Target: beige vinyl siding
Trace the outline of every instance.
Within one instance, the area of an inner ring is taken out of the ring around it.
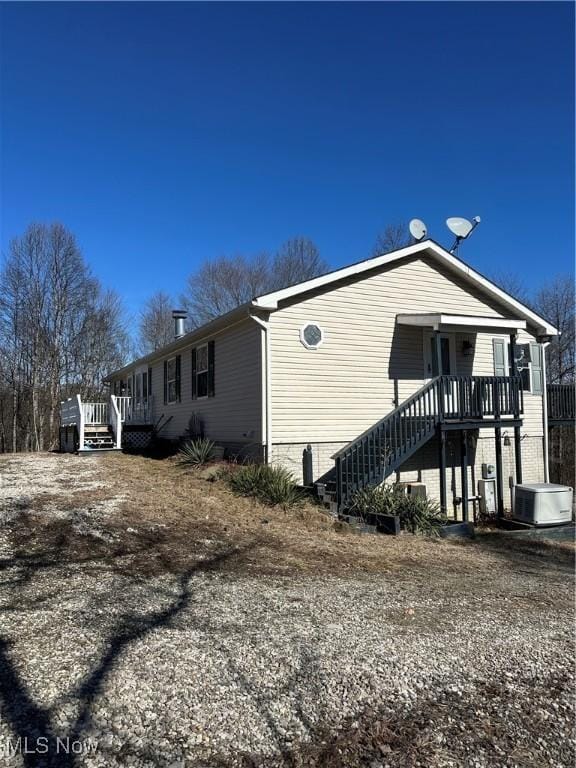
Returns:
[[[400,402],[414,393],[426,380],[424,366],[423,329],[415,327],[396,326],[397,313],[438,312],[496,317],[511,317],[509,313],[487,296],[429,258],[406,259],[385,269],[284,307],[271,315],[271,355],[272,433],[274,444],[348,442],[394,408],[394,379],[397,379]],[[456,336],[457,374],[494,375],[492,338],[501,334],[458,332]],[[308,350],[299,342],[300,329],[308,322],[318,322],[324,330],[324,342],[317,350]],[[526,397],[532,435],[541,417],[541,397]],[[474,345],[474,357],[464,357],[461,351],[463,338],[469,338]]]
[[[228,443],[261,443],[261,367],[260,352],[261,348],[260,329],[253,320],[247,319],[221,332],[179,350],[177,354],[181,354],[181,401],[171,404],[164,404],[164,361],[175,354],[161,358],[152,363],[152,392],[154,400],[154,422],[162,417],[171,418],[167,425],[160,433],[161,437],[173,439],[183,435],[193,412],[199,414],[203,420],[207,436],[217,442]],[[191,390],[191,348],[209,342],[213,338],[215,342],[215,397],[192,399]]]

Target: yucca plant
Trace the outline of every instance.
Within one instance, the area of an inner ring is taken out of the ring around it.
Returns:
[[[371,515],[394,515],[400,517],[400,524],[403,529],[414,534],[431,535],[438,535],[441,527],[445,522],[445,518],[441,513],[439,505],[430,498],[413,496],[408,494],[403,486],[396,484],[382,484],[357,491],[354,496],[349,510],[351,514],[365,520]]]
[[[419,497],[408,494],[404,494],[399,500],[396,514],[399,514],[401,527],[412,533],[433,536],[439,535],[441,526],[446,522],[445,518],[442,514],[439,505],[434,501],[427,497]]]
[[[376,514],[383,515],[398,515],[397,509],[400,502],[400,498],[404,493],[404,489],[395,484],[381,484],[383,485],[367,487],[358,491],[355,493],[349,510],[352,515],[357,516],[364,520],[370,515]]]
[[[196,467],[200,467],[208,463],[214,456],[215,450],[215,446],[214,442],[206,438],[200,438],[192,440],[186,441],[179,450],[180,458],[180,463],[186,465]]]
[[[302,500],[303,495],[297,485],[291,472],[283,467],[261,464],[247,464],[228,474],[227,480],[232,490],[239,495],[254,497],[265,503],[273,506],[278,505],[285,507],[293,506]]]

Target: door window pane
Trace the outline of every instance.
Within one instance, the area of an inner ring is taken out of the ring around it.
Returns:
[[[441,337],[440,342],[441,355],[442,373],[444,375],[448,375],[451,373],[450,356],[450,343],[449,339],[445,337]]]

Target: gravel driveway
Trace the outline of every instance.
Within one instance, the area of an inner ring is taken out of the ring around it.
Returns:
[[[109,485],[98,457],[24,456],[3,460],[0,508],[5,523],[0,528],[2,621],[0,663],[3,698],[0,731],[0,764],[8,766],[334,766],[573,766],[573,579],[568,558],[484,550],[478,566],[439,572],[423,563],[388,574],[254,576],[240,567],[250,548],[223,538],[203,539],[204,549],[184,570],[130,568],[135,541],[151,563],[160,558],[150,537],[143,541],[125,513],[129,484],[118,490]],[[36,753],[9,755],[18,734]],[[48,755],[38,753],[41,737],[48,739]],[[75,756],[65,754],[64,744],[85,751]],[[78,500],[102,496],[79,507]]]

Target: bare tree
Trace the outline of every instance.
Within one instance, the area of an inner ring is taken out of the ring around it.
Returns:
[[[1,292],[0,297],[0,406],[2,450],[40,450],[53,447],[56,441],[59,401],[73,384],[90,393],[100,392],[105,371],[118,366],[128,341],[123,328],[121,304],[117,296],[103,291],[84,261],[73,236],[60,224],[32,224],[22,236],[11,241],[9,252],[0,269]]]
[[[531,305],[531,299],[523,279],[515,272],[504,270],[497,270],[491,274],[492,281],[509,294],[525,304]]]
[[[274,256],[261,252],[249,257],[242,255],[224,256],[205,262],[198,271],[189,276],[181,301],[188,311],[190,325],[196,327],[245,303],[257,295],[312,278],[325,271],[327,267],[313,242],[307,238],[299,237],[286,242]]]
[[[171,342],[174,336],[172,313],[174,303],[170,296],[162,291],[158,291],[148,298],[140,312],[138,345],[140,354],[145,355],[162,347]]]
[[[372,255],[376,256],[408,246],[414,242],[408,227],[404,222],[387,225],[377,236],[373,248]]]
[[[554,338],[547,349],[547,371],[549,383],[570,383],[576,381],[575,370],[576,346],[575,327],[576,317],[575,313],[576,295],[573,275],[559,275],[543,285],[536,295],[534,302],[535,309],[559,330],[560,335]]]
[[[270,286],[281,288],[296,284],[313,278],[327,271],[329,266],[322,258],[318,249],[311,239],[303,237],[298,237],[287,240],[281,247],[274,257],[270,277]]]

